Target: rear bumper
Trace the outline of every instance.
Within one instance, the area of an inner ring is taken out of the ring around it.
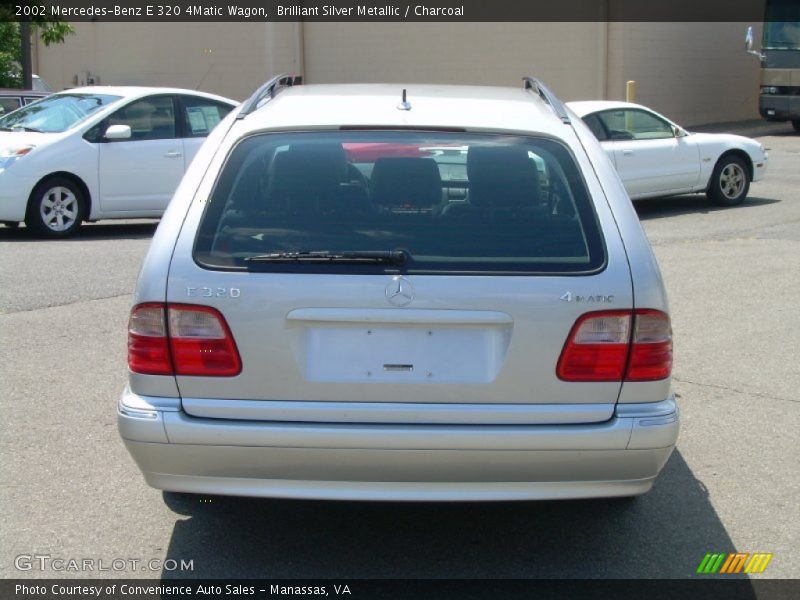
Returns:
[[[322,499],[438,501],[551,499],[635,495],[647,492],[673,450],[679,429],[677,408],[673,399],[651,404],[621,405],[613,418],[603,423],[572,425],[398,425],[247,422],[189,417],[177,407],[125,392],[120,401],[117,424],[127,447],[150,486],[171,491],[232,495]]]

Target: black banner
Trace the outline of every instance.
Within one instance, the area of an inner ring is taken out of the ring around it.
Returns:
[[[589,21],[674,22],[760,22],[764,17],[765,0],[670,0],[666,2],[642,0],[419,0],[414,2],[331,0],[22,0],[14,1],[2,0],[1,19],[57,19],[67,21],[130,21],[194,22],[206,21],[281,22],[290,21],[329,22],[583,22]]]
[[[99,580],[77,579],[55,580],[0,580],[0,597],[4,600],[18,599],[45,600],[123,599],[132,600],[177,600],[185,598],[216,598],[258,600],[285,598],[338,598],[358,600],[427,599],[490,600],[546,600],[564,598],[587,600],[629,599],[666,600],[720,599],[729,600],[793,600],[800,597],[800,580],[763,580],[720,576],[706,579],[678,580],[358,580],[134,580]]]

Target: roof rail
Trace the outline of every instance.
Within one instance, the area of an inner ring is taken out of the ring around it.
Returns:
[[[302,83],[302,76],[286,74],[282,73],[270,79],[255,91],[250,98],[246,100],[241,110],[237,116],[237,119],[242,119],[262,106],[277,95],[282,90]]]
[[[537,93],[552,109],[564,124],[571,124],[571,120],[566,111],[566,108],[559,98],[537,78],[531,77],[523,77],[523,85],[526,90],[531,89]]]

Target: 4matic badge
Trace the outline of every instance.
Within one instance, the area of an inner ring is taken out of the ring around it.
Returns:
[[[567,302],[586,303],[613,303],[615,299],[615,295],[584,295],[574,294],[569,291],[560,296],[560,300]]]

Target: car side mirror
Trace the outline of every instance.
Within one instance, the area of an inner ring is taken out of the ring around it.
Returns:
[[[132,131],[130,126],[117,124],[109,126],[105,132],[104,137],[108,140],[117,140],[130,139],[132,135]]]
[[[674,125],[671,126],[672,132],[674,137],[678,138],[687,136],[688,135],[686,131],[682,128],[680,126],[672,124]]]
[[[764,59],[764,55],[759,51],[754,50],[754,37],[753,30],[752,26],[749,26],[746,31],[745,38],[745,48],[746,52],[757,57],[762,60]]]

